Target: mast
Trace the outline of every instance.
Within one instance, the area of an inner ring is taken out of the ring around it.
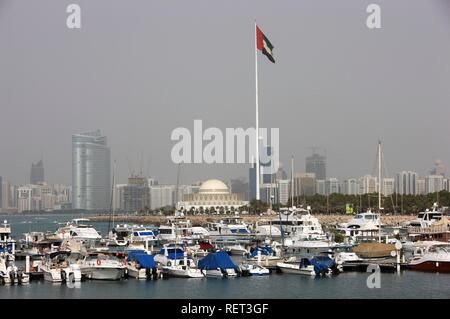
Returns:
[[[382,183],[381,178],[381,141],[379,141],[378,144],[378,216],[378,238],[380,243],[381,241],[381,194],[381,187]]]
[[[259,201],[260,199],[260,171],[259,140],[259,112],[258,89],[258,62],[257,55],[258,57],[257,42],[257,25],[255,20],[255,33],[254,37],[255,41],[255,91],[256,113],[256,135],[255,133],[256,139],[256,200]]]
[[[292,155],[291,160],[291,205],[293,208],[294,204],[294,159]]]
[[[115,203],[114,199],[115,189],[115,168],[116,162],[114,159],[113,168],[112,184],[111,193],[111,197],[110,204],[111,212],[110,217],[108,223],[108,233],[110,232],[111,228],[111,221],[113,225],[114,228],[114,221]]]

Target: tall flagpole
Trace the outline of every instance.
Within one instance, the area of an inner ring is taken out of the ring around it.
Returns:
[[[256,108],[256,135],[255,133],[256,139],[256,200],[260,200],[260,166],[259,145],[259,116],[258,93],[258,75],[257,42],[257,25],[255,20],[255,86]]]

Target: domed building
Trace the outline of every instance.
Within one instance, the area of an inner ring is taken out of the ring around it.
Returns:
[[[226,211],[248,205],[248,201],[244,201],[242,198],[242,194],[237,194],[231,193],[227,185],[222,181],[215,179],[211,179],[202,183],[198,193],[184,195],[183,201],[177,203],[177,209],[189,211],[192,210],[199,211],[213,208],[217,211],[222,210]]]

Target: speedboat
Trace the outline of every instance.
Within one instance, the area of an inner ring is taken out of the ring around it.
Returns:
[[[46,255],[44,260],[40,268],[44,275],[44,280],[49,281],[54,283],[65,282],[77,282],[81,281],[81,272],[80,268],[78,264],[73,262],[69,258],[70,252],[66,251],[58,251]]]
[[[347,223],[341,223],[337,229],[341,232],[347,237],[372,236],[377,236],[381,230],[381,226],[380,215],[376,213],[373,213],[370,209],[366,212],[357,214]]]
[[[164,274],[175,277],[192,278],[199,278],[204,277],[201,271],[197,268],[193,259],[180,247],[176,245],[173,246],[169,245],[165,245],[160,251],[160,253],[154,256],[155,263],[161,267]]]
[[[303,258],[298,262],[281,262],[277,263],[277,266],[280,271],[284,273],[285,273],[310,276],[316,276],[316,271],[315,273],[314,267],[309,261],[307,258]]]
[[[450,273],[450,244],[448,243],[439,244],[431,245],[425,249],[416,250],[414,258],[409,262],[409,267],[412,270],[445,273]]]
[[[243,245],[239,244],[233,244],[235,245],[228,246],[227,249],[230,253],[232,255],[242,256],[247,253],[248,253],[248,251]]]
[[[253,264],[243,264],[241,267],[241,271],[243,274],[247,273],[252,276],[259,276],[268,275],[270,274],[270,270],[262,266]]]
[[[80,263],[80,268],[83,275],[84,276],[89,279],[100,280],[119,280],[124,276],[124,272],[126,268],[126,260],[121,261],[117,257],[99,253],[100,254],[93,254],[85,257]]]
[[[442,219],[443,215],[443,213],[439,211],[437,211],[438,204],[434,202],[433,206],[433,210],[426,209],[425,212],[420,212],[415,220],[409,222],[407,226],[413,227],[417,227],[424,228],[432,226],[433,224]]]
[[[14,256],[10,254],[6,253],[0,253],[0,283],[5,285],[14,284],[25,284],[29,283],[29,274],[24,273],[23,269],[17,267],[14,263]]]

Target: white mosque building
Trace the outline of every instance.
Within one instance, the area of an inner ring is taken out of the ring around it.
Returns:
[[[202,183],[198,193],[188,194],[184,195],[183,200],[177,203],[177,209],[189,211],[193,210],[196,211],[204,210],[212,208],[217,211],[221,210],[228,211],[233,209],[237,210],[239,207],[246,206],[250,203],[242,199],[242,194],[231,193],[229,189],[225,183],[216,179],[211,179]]]

